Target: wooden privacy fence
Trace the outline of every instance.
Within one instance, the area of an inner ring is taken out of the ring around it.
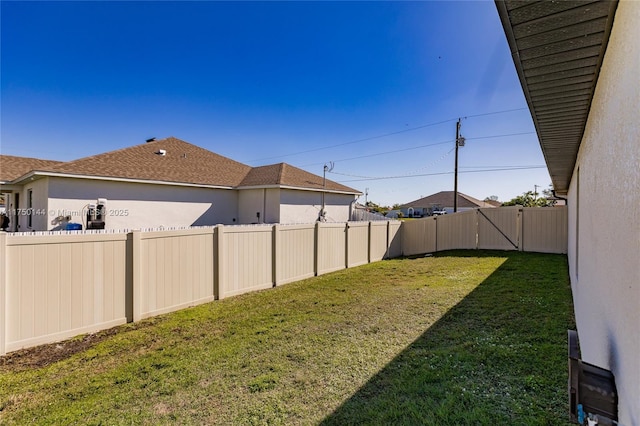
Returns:
[[[566,253],[567,239],[567,208],[501,208],[486,209],[405,222],[393,221],[326,223],[299,225],[219,226],[177,230],[31,235],[0,233],[0,355],[23,348],[56,341],[235,295],[276,286],[318,275],[402,255],[412,255],[452,249],[495,249]]]
[[[516,206],[512,207],[477,209],[449,215],[438,216],[417,220],[404,222],[402,226],[403,244],[403,255],[413,255],[455,249],[488,249],[554,253],[567,253],[567,235],[568,227],[566,207],[543,208],[525,208]]]
[[[92,332],[222,298],[283,284],[321,274],[401,255],[400,221],[383,222],[352,222],[341,224],[282,225],[207,227],[176,230],[32,235],[0,233],[0,355],[23,348],[57,341],[80,334]]]

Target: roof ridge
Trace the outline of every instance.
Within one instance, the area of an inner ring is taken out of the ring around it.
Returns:
[[[219,185],[232,187],[238,184],[247,174],[251,167],[238,161],[172,136],[150,142],[130,146],[86,157],[49,167],[46,171],[53,172],[69,173],[79,175],[151,180],[196,184]]]
[[[285,170],[285,166],[289,165],[283,162],[279,162],[281,163],[278,163],[279,168],[278,173],[278,181],[279,183],[283,181],[284,180]]]
[[[65,162],[64,161],[64,165],[72,165],[78,162],[105,155],[111,155],[119,153],[123,151],[143,146],[148,146],[162,142],[173,140],[177,141],[197,147],[197,146],[178,138],[171,136],[165,138],[148,142],[146,142],[134,145],[128,146],[113,150],[96,154],[86,156]],[[58,165],[55,167],[62,166],[63,165]]]

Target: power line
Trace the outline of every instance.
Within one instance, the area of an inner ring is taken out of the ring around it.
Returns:
[[[476,137],[465,137],[465,140],[470,140],[489,139],[501,137],[507,137],[525,135],[531,134],[535,134],[537,132],[518,132],[520,133],[516,133],[497,135],[482,136]]]
[[[539,167],[543,167],[540,165],[514,165],[510,166],[462,166],[459,168],[470,169],[484,169],[499,168],[503,167],[514,168],[522,168]]]
[[[472,115],[466,116],[462,118],[473,118],[491,115],[501,114],[504,113],[517,111],[524,110],[528,110],[528,107],[521,107],[523,108],[518,108],[507,110],[498,111],[485,113]]]
[[[446,144],[454,142],[454,139],[449,139],[449,140],[423,145],[413,147],[405,148],[382,152],[353,157],[342,159],[334,160],[334,162],[341,162],[348,161],[365,158],[396,153],[409,151],[429,147]],[[492,139],[494,138],[507,137],[531,134],[535,134],[535,132],[522,132],[520,133],[516,133],[497,135],[492,135],[468,138],[464,138],[467,140]],[[300,167],[308,167],[312,166],[321,165],[325,162],[319,162],[317,163],[312,163],[299,166]]]
[[[324,150],[347,145],[352,144],[363,142],[399,134],[417,130],[424,128],[441,124],[448,122],[452,120],[446,120],[438,122],[427,124],[384,134],[365,138],[342,143],[338,144],[301,151],[294,153],[276,156],[268,157],[250,161],[249,162],[294,156],[297,155]]]
[[[443,175],[454,174],[452,170],[447,172],[441,172],[424,174],[402,175],[395,176],[373,177],[363,176],[333,172],[332,174],[361,178],[360,179],[341,181],[341,183],[365,181],[378,180],[397,179],[417,177],[421,177]],[[479,170],[462,171],[458,173],[479,173],[503,171],[509,171],[522,170],[546,168],[546,166],[531,166],[529,167],[514,167]]]
[[[347,158],[343,159],[335,160],[335,162],[341,162],[364,158],[366,158],[383,155],[394,153],[402,152],[440,145],[451,143],[454,140],[446,140],[448,141],[443,141],[431,144],[423,145],[395,150],[359,156]],[[307,167],[322,164],[324,163],[311,163],[313,164],[307,164],[299,167]]]
[[[458,120],[456,118],[449,119],[401,130],[365,138],[342,143],[321,147],[311,149],[288,154],[261,158],[248,161],[249,163],[259,161],[288,157],[334,148],[372,140],[386,137],[417,130],[450,122]],[[466,116],[465,118],[472,118],[518,111],[528,109],[524,107],[522,108],[518,108],[491,112]]]

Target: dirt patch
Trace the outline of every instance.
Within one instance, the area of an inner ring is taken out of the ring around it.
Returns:
[[[99,343],[116,334],[129,332],[138,329],[147,327],[157,322],[152,319],[124,326],[119,326],[93,333],[91,333],[64,341],[28,348],[9,353],[0,357],[0,372],[5,371],[17,372],[35,368],[45,367],[59,361],[89,349]]]
[[[0,358],[0,370],[7,370],[15,372],[35,368],[44,367],[90,348],[100,342],[113,335],[117,334],[118,327],[96,333],[91,333],[75,339],[19,350],[8,354]]]

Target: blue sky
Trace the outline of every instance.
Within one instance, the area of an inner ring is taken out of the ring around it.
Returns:
[[[453,187],[454,144],[456,121],[461,116],[466,145],[460,149],[459,191],[480,198],[496,194],[502,201],[551,182],[545,167],[491,172],[516,166],[544,166],[543,157],[493,1],[365,2],[78,2],[1,2],[1,106],[0,153],[58,160],[70,160],[142,143],[146,138],[174,136],[252,166],[285,162],[322,176],[324,163],[335,162],[329,178],[368,193],[368,200],[385,205],[406,202]]]

